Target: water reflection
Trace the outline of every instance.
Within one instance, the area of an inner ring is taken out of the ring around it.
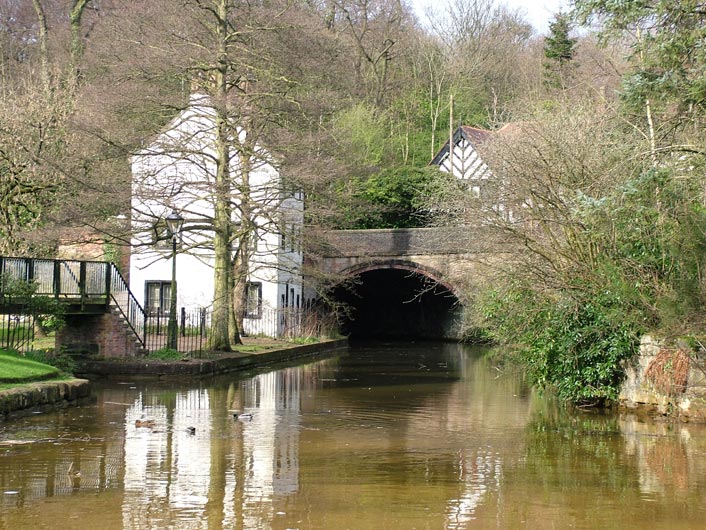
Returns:
[[[206,528],[210,526],[207,515],[208,503],[222,506],[222,527],[258,528],[275,516],[274,499],[298,492],[299,462],[298,452],[302,388],[317,386],[313,382],[325,379],[320,375],[330,370],[331,361],[260,374],[246,380],[230,383],[225,390],[221,387],[203,388],[169,394],[140,391],[125,412],[125,451],[124,498],[122,506],[124,528],[163,528],[165,519],[178,519],[180,528]],[[234,413],[252,413],[252,420],[242,421],[235,419]]]
[[[312,380],[323,366],[310,366],[308,370],[290,369],[259,375],[241,384],[243,412],[253,414],[253,420],[241,422],[242,426],[242,466],[233,465],[230,483],[233,492],[226,490],[226,496],[235,499],[242,496],[242,528],[259,528],[263,521],[270,521],[275,515],[274,498],[296,493],[299,489],[299,462],[298,451],[302,380]],[[230,518],[227,511],[223,526],[230,526],[241,522],[236,520],[237,507],[233,505]],[[237,471],[242,470],[242,490],[238,491]]]
[[[151,520],[150,514],[161,513],[165,510],[177,510],[193,518],[190,528],[202,528],[207,522],[203,516],[208,497],[211,467],[211,453],[208,449],[211,432],[211,418],[208,392],[202,388],[174,394],[173,406],[161,403],[156,395],[146,404],[144,392],[140,392],[125,414],[125,460],[123,518],[124,528],[162,528],[161,518],[155,521]],[[193,435],[188,428],[198,425]],[[138,422],[143,423],[149,422],[149,426],[138,426]]]
[[[619,422],[619,427],[625,441],[625,453],[636,463],[639,473],[639,488],[643,497],[649,499],[662,498],[666,496],[686,498],[690,492],[706,490],[706,461],[703,457],[706,452],[706,443],[703,426],[673,423],[647,423],[632,415],[624,415]]]
[[[700,528],[705,512],[701,499],[706,487],[706,432],[703,426],[646,422],[630,416],[569,413],[530,393],[519,375],[459,345],[418,345],[365,346],[338,358],[246,376],[225,377],[202,384],[147,383],[111,384],[101,388],[98,404],[6,423],[0,431],[0,529],[79,528],[215,528],[536,528]],[[237,421],[235,412],[253,413],[252,421]]]
[[[499,455],[491,452],[482,452],[474,454],[463,454],[460,459],[458,480],[463,486],[463,493],[459,498],[449,501],[445,529],[462,529],[467,527],[467,523],[475,519],[475,513],[477,508],[484,500],[489,490],[498,491],[500,486],[500,480],[502,473],[502,461]]]

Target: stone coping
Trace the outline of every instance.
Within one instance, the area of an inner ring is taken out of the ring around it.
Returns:
[[[276,363],[284,362],[306,356],[314,356],[318,354],[348,348],[348,339],[338,339],[303,345],[296,345],[284,348],[245,353],[237,352],[229,353],[214,359],[189,359],[185,361],[167,361],[140,359],[133,359],[84,361],[77,363],[76,373],[83,377],[141,376],[148,377],[163,377],[167,376],[188,377],[201,377],[248,369],[253,367]]]
[[[82,379],[69,379],[60,381],[40,382],[27,383],[10,389],[0,391],[0,421],[31,414],[60,408],[79,403],[90,398],[91,394],[91,386],[89,381]]]

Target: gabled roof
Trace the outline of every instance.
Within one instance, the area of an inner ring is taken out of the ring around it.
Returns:
[[[493,132],[488,130],[462,125],[455,130],[453,134],[453,141],[454,145],[458,144],[461,139],[464,139],[471,143],[474,147],[485,142],[492,137]],[[431,161],[429,165],[440,165],[449,152],[449,143],[448,139]]]
[[[454,145],[457,145],[462,138],[469,142],[476,148],[487,142],[498,135],[509,134],[514,134],[522,130],[522,122],[509,122],[496,131],[493,131],[464,125],[460,126],[454,131],[453,138]],[[449,142],[447,140],[428,165],[440,165],[448,155],[449,151]]]

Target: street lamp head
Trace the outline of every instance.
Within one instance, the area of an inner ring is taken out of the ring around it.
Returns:
[[[181,232],[184,223],[184,219],[177,211],[172,211],[166,218],[165,220],[170,236],[175,237]]]

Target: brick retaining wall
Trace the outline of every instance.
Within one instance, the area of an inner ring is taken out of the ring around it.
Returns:
[[[56,341],[57,348],[63,348],[72,353],[95,355],[105,358],[128,357],[134,357],[138,355],[138,344],[132,332],[122,318],[114,312],[99,314],[78,314],[66,316],[66,324],[57,332]]]

